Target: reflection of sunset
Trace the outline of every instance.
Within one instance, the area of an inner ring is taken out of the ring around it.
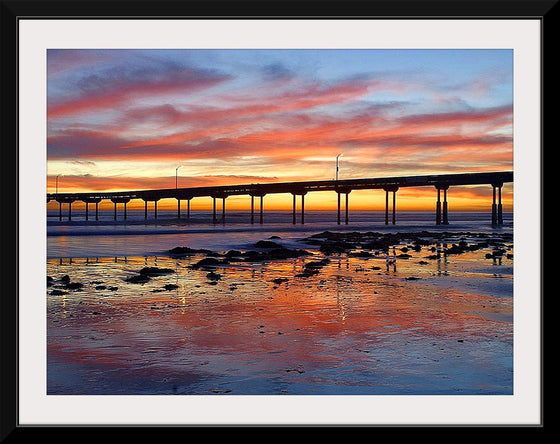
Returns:
[[[177,165],[182,165],[177,178],[178,187],[188,187],[335,179],[335,157],[341,152],[340,179],[513,170],[512,51],[508,50],[356,50],[49,50],[48,55],[48,91],[47,190],[53,192],[59,175],[58,192],[106,191],[174,188]],[[487,209],[492,187],[452,187],[449,192],[450,206],[457,211]],[[433,210],[434,188],[417,188],[398,190],[399,209],[412,211]],[[360,210],[382,210],[384,193],[372,190],[350,193],[351,207]],[[310,210],[335,209],[336,193],[314,193],[305,200]],[[271,210],[291,209],[291,195],[266,195],[265,204]],[[248,197],[228,197],[228,209],[248,209]],[[510,183],[503,188],[504,211],[512,211],[513,188]],[[193,199],[193,209],[210,210],[211,199]],[[161,200],[160,209],[175,208],[175,200]],[[130,202],[130,209],[141,208],[142,202]],[[110,208],[111,202],[102,201],[100,208]],[[54,210],[57,204],[52,200],[47,207]]]
[[[442,265],[435,261],[421,270],[411,261],[399,261],[398,266],[386,267],[383,258],[369,260],[334,258],[315,275],[305,278],[294,277],[312,257],[253,265],[240,263],[214,269],[221,276],[216,285],[209,285],[208,270],[192,270],[187,267],[201,258],[195,257],[190,259],[148,258],[76,260],[61,265],[56,261],[49,262],[49,273],[70,273],[72,280],[86,283],[84,291],[70,292],[62,297],[48,294],[49,344],[49,359],[88,365],[133,375],[163,375],[180,383],[186,377],[202,380],[229,367],[237,376],[254,372],[270,372],[276,378],[303,375],[342,360],[358,365],[373,365],[368,362],[396,341],[424,341],[435,348],[417,352],[445,354],[444,349],[459,339],[475,337],[495,340],[495,335],[508,337],[510,324],[491,320],[497,315],[507,318],[511,316],[511,300],[436,287],[426,281],[406,282],[402,279],[410,275],[433,276]],[[124,278],[140,268],[151,265],[171,268],[175,273],[153,279],[144,285],[125,283]],[[446,259],[446,265],[455,276],[461,262]],[[482,253],[467,253],[463,261],[471,260]],[[177,285],[177,289],[164,291],[163,286],[169,283]],[[107,290],[111,284],[119,288],[114,291]],[[102,281],[103,289],[94,288]]]

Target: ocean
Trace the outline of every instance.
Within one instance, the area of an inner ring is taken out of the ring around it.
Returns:
[[[216,251],[249,248],[255,241],[277,235],[286,242],[286,246],[295,246],[298,239],[323,231],[372,231],[384,233],[391,232],[431,231],[438,232],[513,232],[513,213],[503,213],[503,225],[494,228],[491,223],[491,214],[487,212],[454,212],[449,215],[449,225],[436,225],[434,212],[397,212],[395,226],[391,222],[391,214],[389,214],[389,224],[385,225],[385,212],[350,212],[348,225],[344,224],[344,213],[338,226],[336,212],[324,211],[310,211],[305,213],[305,224],[300,223],[300,214],[296,214],[296,224],[292,224],[292,213],[288,211],[265,211],[263,224],[259,224],[259,214],[255,214],[255,224],[250,224],[250,212],[227,212],[225,224],[219,211],[217,224],[212,223],[212,212],[193,212],[188,222],[184,210],[179,220],[176,211],[158,211],[158,220],[154,219],[153,212],[144,220],[144,211],[129,210],[126,222],[119,208],[118,221],[113,220],[113,211],[100,211],[98,221],[92,220],[94,216],[90,209],[89,220],[85,221],[85,211],[73,210],[72,220],[68,221],[65,212],[62,221],[58,221],[58,211],[52,210],[47,214],[47,258],[111,257],[161,254],[177,246],[187,246],[193,248],[204,248]]]
[[[112,211],[100,212],[100,221],[86,220],[84,214],[74,210],[72,221],[58,221],[58,211],[48,214],[46,271],[47,395],[281,395],[513,395],[513,214],[505,213],[503,226],[493,228],[489,213],[450,213],[449,225],[435,225],[435,214],[398,212],[396,225],[384,225],[384,212],[351,212],[349,224],[337,225],[335,212],[307,212],[305,224],[292,224],[291,212],[264,212],[264,224],[250,224],[250,212],[228,212],[226,222],[211,223],[212,212],[194,212],[189,222],[177,219],[175,211],[160,211],[157,219],[144,220],[144,211],[129,211],[125,224],[121,215],[115,223]],[[381,236],[366,233],[379,233],[392,238],[391,255],[376,250],[326,252],[306,237],[327,231],[337,236],[357,236],[360,247]],[[254,245],[264,239],[293,251],[307,250],[307,255],[284,258],[246,256],[246,251],[266,255],[268,250]],[[240,257],[199,252],[179,258],[168,253],[170,249],[180,246],[222,252],[237,250]]]

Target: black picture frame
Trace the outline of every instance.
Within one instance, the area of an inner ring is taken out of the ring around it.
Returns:
[[[0,438],[2,442],[16,442],[25,438],[34,431],[41,430],[43,439],[65,427],[23,426],[18,421],[18,334],[19,299],[18,281],[25,272],[18,267],[19,256],[18,239],[22,234],[18,229],[18,186],[20,165],[18,159],[18,70],[18,22],[24,18],[38,20],[46,18],[77,19],[109,19],[193,18],[197,19],[216,18],[226,20],[232,18],[246,18],[258,20],[275,19],[336,19],[340,18],[381,19],[431,19],[446,20],[459,18],[468,19],[539,19],[542,25],[541,44],[542,52],[541,63],[542,133],[541,156],[544,160],[544,122],[552,123],[554,112],[544,113],[545,105],[551,104],[556,88],[554,62],[556,54],[555,40],[558,27],[558,0],[534,1],[529,0],[519,1],[453,1],[439,0],[423,1],[401,0],[371,1],[239,1],[96,1],[7,1],[1,0],[2,112],[2,186],[3,193],[2,246],[9,263],[2,268],[2,282],[10,284],[0,297],[1,311],[1,360],[0,377],[1,421]],[[95,427],[78,426],[100,436],[108,425]],[[508,426],[540,428],[544,427],[544,411],[539,425],[513,424]],[[543,243],[544,205],[541,205],[541,252]],[[544,269],[541,269],[541,302],[543,301]],[[541,172],[541,191],[543,191],[544,165],[542,161]],[[158,427],[158,436],[172,427]],[[137,427],[148,438],[146,427]],[[544,359],[541,363],[541,373],[544,377]],[[541,401],[545,389],[541,381]],[[540,321],[544,321],[543,310]],[[495,424],[483,426],[505,426]]]

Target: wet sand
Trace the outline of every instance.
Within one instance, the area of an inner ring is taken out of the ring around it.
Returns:
[[[236,253],[180,250],[166,255],[88,259],[49,259],[46,274],[52,278],[47,287],[47,394],[303,395],[458,394],[513,394],[513,245],[511,236],[468,233],[421,233],[391,236],[360,233],[320,233],[301,242],[300,249],[285,249],[281,255],[270,253],[282,246],[283,239],[262,239],[271,243]]]

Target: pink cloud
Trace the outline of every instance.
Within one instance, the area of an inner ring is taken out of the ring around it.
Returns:
[[[197,91],[211,87],[230,79],[231,76],[211,71],[190,68],[164,67],[147,73],[140,71],[123,72],[116,70],[100,75],[94,74],[79,81],[80,95],[66,100],[56,101],[50,100],[48,104],[47,115],[49,119],[70,115],[74,115],[96,110],[111,109],[135,99],[171,93],[183,93]]]

